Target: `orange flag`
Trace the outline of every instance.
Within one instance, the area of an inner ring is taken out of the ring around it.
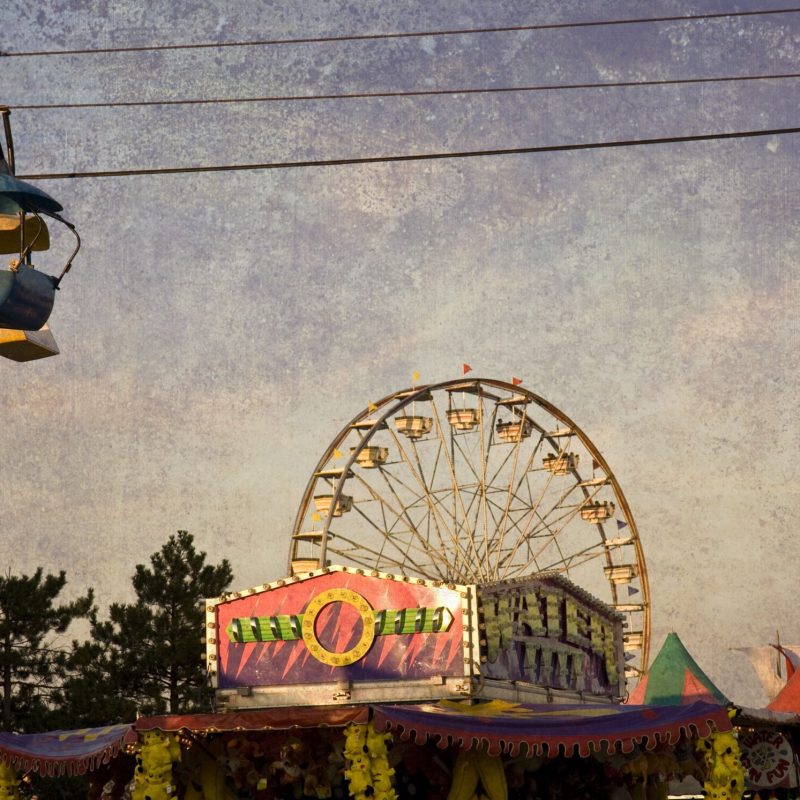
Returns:
[[[463,374],[465,375],[468,373],[472,371],[472,369],[470,365],[465,363],[462,366]]]
[[[512,383],[514,386],[518,386],[522,384],[523,380],[520,378],[516,377],[512,377]]]

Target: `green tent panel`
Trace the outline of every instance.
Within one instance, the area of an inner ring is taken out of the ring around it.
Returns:
[[[628,703],[646,705],[679,705],[702,700],[728,705],[729,701],[704,672],[686,649],[677,634],[670,632],[648,671],[628,699]]]

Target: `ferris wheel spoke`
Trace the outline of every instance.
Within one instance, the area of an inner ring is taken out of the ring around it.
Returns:
[[[568,517],[572,510],[559,517],[550,520],[535,508],[530,519],[534,524],[538,521],[539,525],[532,529],[529,522],[523,534],[510,551],[506,561],[506,570],[503,575],[507,575],[512,566],[515,566],[513,560],[519,551],[519,543],[525,541],[528,560],[521,569],[526,571],[532,563],[539,569],[538,557],[553,543],[562,557],[561,549],[558,543],[557,537],[560,530],[554,531],[551,526]],[[533,553],[532,543],[535,538],[547,538],[546,544],[537,552]],[[548,514],[555,510],[559,507],[555,506]],[[515,565],[516,570],[519,571],[519,565]]]
[[[537,519],[543,522],[559,507],[574,490],[574,486],[568,488],[566,492],[562,493],[554,505],[547,512],[543,513],[539,510],[555,476],[550,472],[536,501],[531,501],[532,512],[529,523],[517,539],[512,548],[512,552],[506,561],[507,567],[506,574],[519,549],[523,544],[527,544],[529,559],[532,552],[530,545],[531,540],[536,537],[537,528],[534,527]],[[532,560],[536,563],[535,555]]]
[[[558,538],[561,533],[587,503],[591,499],[599,492],[600,486],[596,491],[584,500],[584,502],[573,507],[561,507],[565,512],[561,517],[551,521],[549,523],[543,518],[541,518],[541,524],[532,534],[532,538],[540,538],[540,532],[548,532],[543,536],[546,540],[539,550],[533,554],[526,567],[534,561],[539,562],[541,556],[548,547],[555,546],[559,554],[559,557],[563,562],[564,556],[559,543]],[[555,529],[551,526],[555,523],[560,523]]]
[[[334,534],[338,540],[351,546],[347,549],[339,548],[338,552],[346,554],[349,559],[357,564],[371,568],[374,566],[374,559],[380,556],[382,559],[381,564],[395,567],[401,571],[405,568],[406,559],[400,560],[393,558],[385,553],[381,555],[377,550],[363,544],[363,542],[357,542],[337,532]],[[370,554],[373,558],[365,558]]]
[[[385,549],[387,545],[391,545],[403,555],[405,555],[405,552],[396,541],[395,538],[398,534],[384,527],[377,525],[372,518],[363,511],[359,504],[353,504],[352,509],[360,516],[381,535],[381,547],[377,554],[379,558],[385,556]]]
[[[338,531],[329,530],[329,535],[335,538],[338,543],[336,550],[337,554],[344,555],[351,560],[361,566],[370,566],[374,560],[368,556],[377,557],[380,555],[378,551],[360,541],[356,542],[345,534]],[[382,558],[395,561],[384,554]]]
[[[513,488],[519,461],[519,456],[523,440],[524,440],[522,429],[520,431],[513,446],[513,455],[511,469],[511,476],[509,477],[505,508],[501,520],[501,525],[497,537],[497,543],[496,554],[494,560],[493,577],[497,580],[499,573],[501,556],[500,547],[505,537],[506,533],[507,522],[510,506],[513,500]],[[512,407],[512,416],[516,413],[520,425],[524,425],[528,418],[525,410],[527,403],[522,411]]]
[[[480,481],[475,489],[468,507],[468,512],[472,514],[472,528],[475,532],[475,539],[476,549],[478,550],[479,558],[484,559],[489,548],[489,523],[486,505],[485,487]],[[482,528],[482,534],[478,534]]]
[[[431,545],[430,525],[432,520],[435,528],[440,547],[439,551],[442,558],[446,560],[445,551],[445,543],[439,523],[440,515],[431,514],[431,503],[435,497],[435,493],[416,494],[408,485],[397,476],[382,468],[382,475],[393,493],[397,494],[394,486],[392,486],[392,481],[403,487],[414,500],[403,507],[407,510],[421,504],[425,509],[425,513],[416,528],[419,528],[424,519],[426,526],[426,537],[422,537],[427,545]]]
[[[382,534],[382,545],[379,551],[369,547],[370,552],[385,561],[389,561],[402,569],[409,564],[418,569],[424,569],[429,566],[435,567],[441,573],[438,565],[433,563],[431,548],[427,546],[424,542],[420,543],[414,535],[413,528],[409,530],[390,531],[381,530],[370,517],[364,514],[358,506],[354,504],[353,509],[362,516],[366,522]],[[386,552],[387,543],[401,555],[392,556]],[[338,539],[352,543],[357,547],[361,546],[355,543],[348,537],[337,534]],[[412,558],[412,552],[426,557],[421,560]]]
[[[449,491],[442,491],[431,494],[434,502],[442,511],[445,514],[450,513],[446,505],[450,492]],[[470,537],[469,529],[465,524],[463,520],[453,519],[457,536],[460,533],[465,533],[466,537]],[[478,561],[474,562],[470,560],[469,552],[460,547],[459,552],[460,559],[466,567],[471,563],[479,563]],[[473,552],[474,557],[479,560],[481,557],[479,553]]]
[[[487,507],[488,507],[497,530],[505,512],[505,507],[499,504],[489,497],[487,497]],[[511,525],[511,530],[520,530],[520,527],[525,517],[533,513],[533,509],[528,509],[523,512],[521,519],[512,520]],[[502,543],[498,536],[498,546],[502,553],[507,553],[511,548],[507,546],[503,548]],[[508,556],[502,556],[497,567],[503,566]]]
[[[443,562],[446,571],[447,562],[444,552],[444,542],[436,525],[436,531],[441,547],[440,551],[430,542],[429,533],[427,539],[419,532],[420,525],[415,525],[409,514],[409,506],[404,505],[398,494],[386,475],[384,470],[379,468],[379,471],[388,489],[401,507],[402,511],[402,516],[405,520],[410,530],[425,549],[430,555],[431,561],[442,578],[446,577],[441,568],[441,562]],[[426,512],[426,516],[430,517],[429,512]]]
[[[447,525],[444,518],[440,516],[424,479],[424,473],[419,462],[418,454],[415,449],[419,471],[414,465],[394,430],[389,427],[389,431],[402,458],[414,479],[417,481],[421,494],[425,499],[431,514],[435,517],[437,530],[443,530],[447,533],[455,552],[456,556],[460,556],[461,548],[455,531],[450,529]]]
[[[431,404],[433,411],[434,426],[441,444],[445,462],[448,468],[454,498],[453,519],[454,525],[468,525],[468,519],[461,494],[453,462],[447,447],[447,441],[442,428],[440,416],[435,400],[431,397]],[[483,575],[483,565],[475,548],[474,531],[467,529],[467,542],[475,558],[475,562],[479,572]],[[462,523],[458,523],[458,512],[460,508]]]
[[[437,474],[441,458],[442,448],[442,443],[439,442],[429,478],[428,485],[432,487],[436,485]],[[416,453],[417,451],[417,443],[413,441],[412,445]]]
[[[577,553],[572,554],[568,559],[568,569],[575,569],[582,565],[603,557],[604,554],[601,549],[595,549],[599,546],[595,545],[593,547]],[[558,567],[564,561],[557,561],[542,568],[546,571],[550,570],[557,571]]]
[[[565,513],[553,521],[558,522],[562,522],[561,526],[552,535],[558,535],[564,528],[577,514],[597,497],[603,486],[594,487],[594,492],[587,492],[582,501],[573,505],[562,505],[573,491],[571,490],[563,494],[548,513],[548,515],[557,511],[564,511]],[[541,527],[532,530],[532,535],[536,537],[542,529]],[[549,532],[549,526],[546,526]],[[544,524],[544,517],[542,521]]]
[[[517,554],[521,547],[527,544],[530,553],[530,540],[533,535],[533,530],[536,530],[532,526],[536,524],[536,520],[544,518],[539,510],[549,485],[550,478],[548,478],[547,485],[536,500],[531,499],[528,518],[524,528],[520,528],[519,524],[515,526],[518,532],[518,536],[509,549],[509,551],[503,561],[505,568],[503,572],[503,577],[507,576],[509,571],[512,567]]]
[[[358,503],[354,504],[353,508],[359,513],[379,532],[384,533],[381,554],[386,544],[391,543],[397,547],[392,536],[394,526],[403,519],[408,526],[408,533],[413,537],[419,539],[425,549],[430,549],[428,544],[422,538],[413,522],[408,516],[407,511],[399,497],[395,496],[400,508],[398,508],[388,502],[375,487],[364,480],[362,476],[356,473],[355,476],[357,480],[367,491],[371,496],[373,500],[379,503],[384,523],[383,530],[364,512]],[[395,521],[390,525],[386,517],[387,510]]]
[[[497,467],[496,467],[494,474],[488,479],[488,485],[494,485],[494,484],[510,460],[513,454],[513,451],[507,451]],[[498,448],[505,448],[506,442],[497,442],[492,432],[488,446],[489,454],[487,460],[491,457],[491,452],[496,452]]]
[[[484,553],[488,554],[490,545],[489,518],[488,504],[486,494],[486,479],[488,464],[488,446],[484,421],[486,416],[484,398],[479,394],[480,422],[480,451],[481,463],[480,486],[480,503],[478,514],[482,511],[484,535]],[[497,406],[495,401],[490,424],[489,437],[494,428]]]
[[[455,441],[464,461],[478,483],[468,487],[475,489],[467,509],[466,519],[471,522],[472,537],[476,563],[489,567],[489,555],[494,539],[492,531],[497,532],[497,521],[493,514],[490,525],[490,510],[487,502],[488,484],[487,480],[488,462],[486,399],[499,400],[500,398],[478,390],[477,395],[478,428],[477,432],[478,446],[473,445],[472,454],[477,449],[480,462],[478,470],[473,463],[474,456],[466,451],[456,437]],[[497,408],[495,402],[488,429],[490,440],[493,431]],[[482,518],[482,536],[478,535]],[[462,487],[467,487],[462,481]],[[485,574],[482,567],[481,572]]]
[[[545,513],[540,510],[542,503],[543,495],[534,506],[535,518],[539,520],[541,524],[526,531],[525,536],[529,539],[538,538],[541,531],[545,529],[552,535],[558,535],[563,526],[553,534],[551,526],[556,523],[566,519],[565,525],[589,502],[599,493],[600,486],[591,494],[587,493],[581,502],[575,505],[563,505],[578,485],[573,484],[560,494],[554,504]],[[561,515],[553,517],[558,511],[564,511]],[[553,479],[552,474],[548,481]]]
[[[529,502],[533,503],[533,494],[530,487],[530,474],[535,471],[533,465],[536,457],[539,453],[545,437],[541,435],[535,444],[523,470],[521,470],[519,479],[516,486],[513,490],[515,494],[519,494],[521,488],[524,484],[528,490],[529,498]]]
[[[516,470],[516,460],[522,440],[521,436],[514,448],[506,452],[496,467],[493,475],[487,484],[493,486],[514,456],[513,466]],[[504,447],[504,443],[497,442],[494,436],[499,405],[495,404],[493,420],[487,451],[487,456],[485,460],[487,465],[493,449],[496,453],[497,448]],[[503,521],[498,521],[492,513],[495,526],[495,533],[492,540],[498,544],[502,543],[505,533],[501,526]],[[522,419],[528,419],[537,430],[541,430],[538,425],[523,414]],[[499,568],[500,561],[498,554],[495,567],[495,576]],[[539,446],[540,442],[537,443],[534,449],[534,455]],[[513,484],[513,472],[511,481]],[[488,499],[488,488],[486,494]]]

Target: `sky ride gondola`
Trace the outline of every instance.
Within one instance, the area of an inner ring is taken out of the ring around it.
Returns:
[[[0,270],[0,354],[17,361],[25,361],[57,354],[58,350],[53,337],[46,325],[52,311],[56,293],[63,278],[70,269],[82,243],[74,225],[59,215],[64,207],[44,191],[31,184],[16,178],[13,140],[10,123],[10,109],[0,106],[5,142],[5,152],[0,145],[0,254],[15,254],[7,269]],[[36,270],[32,263],[31,254],[49,249],[50,243],[49,231],[41,215],[49,217],[65,225],[76,237],[76,246],[58,277]]]

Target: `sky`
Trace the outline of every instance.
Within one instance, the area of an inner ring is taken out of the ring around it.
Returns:
[[[211,560],[230,559],[240,588],[285,576],[292,522],[307,480],[331,439],[367,402],[409,385],[416,370],[424,383],[457,378],[465,361],[476,376],[509,380],[513,374],[579,423],[612,467],[636,518],[651,583],[653,653],[673,629],[724,692],[746,706],[765,702],[746,661],[729,648],[775,641],[800,642],[795,569],[798,559],[798,300],[800,138],[786,135],[629,148],[397,163],[172,175],[32,181],[59,200],[83,237],[83,249],[62,285],[50,323],[62,354],[27,364],[0,362],[3,531],[0,558],[13,573],[66,569],[69,595],[94,586],[100,606],[131,599],[130,574],[177,529],[188,529]],[[27,105],[524,86],[800,73],[800,14],[786,14],[689,21],[268,46],[0,58],[0,103],[11,106],[18,175],[357,157],[521,147],[798,127],[798,79],[638,87],[233,104],[25,110]],[[13,52],[417,32],[786,8],[792,3],[591,0],[524,2],[175,2],[11,0],[0,9],[0,51]],[[51,227],[53,249],[37,258],[38,267],[58,274],[72,247],[69,234]]]

